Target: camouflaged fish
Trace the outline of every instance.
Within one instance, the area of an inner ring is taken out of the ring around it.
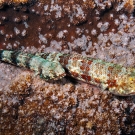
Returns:
[[[18,66],[27,68],[31,70],[36,71],[34,72],[42,77],[40,78],[42,78],[48,81],[49,80],[57,80],[65,76],[65,71],[61,65],[57,60],[57,62],[49,61],[45,59],[42,58],[42,57],[34,55],[21,52],[14,51],[0,50],[0,60],[4,61],[5,62],[13,64]]]
[[[52,53],[40,54],[34,55],[23,53],[19,53],[11,51],[1,51],[0,54],[0,59],[6,62],[12,63],[17,65],[31,69],[37,72],[46,79],[47,77],[47,80],[56,78],[59,79],[65,76],[65,70],[63,69],[67,69],[69,75],[77,79],[94,85],[99,86],[104,89],[108,89],[111,93],[118,95],[124,96],[133,95],[135,94],[135,69],[133,68],[128,68],[115,64],[107,62],[102,61],[102,60],[85,57],[79,54],[72,54]],[[56,66],[51,66],[51,64],[53,65],[54,64]]]
[[[64,54],[56,53],[52,53],[50,54],[41,54],[40,56],[50,61],[59,61],[63,67],[67,69],[69,73],[69,75],[77,79],[94,85],[99,86],[104,90],[107,89],[112,93],[117,95],[124,96],[135,95],[135,69],[133,68],[127,68],[120,65],[107,62],[97,59],[95,59],[87,57],[83,57],[82,55],[78,54]]]

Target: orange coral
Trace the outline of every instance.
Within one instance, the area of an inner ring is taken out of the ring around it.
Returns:
[[[125,0],[125,2],[124,6],[126,10],[130,13],[133,12],[135,3],[134,4],[134,0]]]
[[[133,102],[133,97],[127,98],[123,98],[116,97],[112,95],[106,91],[102,91],[97,88],[84,83],[79,84],[79,83],[74,84],[75,80],[71,81],[67,77],[60,81],[49,83],[44,81],[37,77],[33,77],[33,74],[29,72],[25,72],[14,67],[9,65],[4,64],[0,64],[0,74],[4,67],[11,69],[5,71],[4,75],[0,76],[4,79],[1,82],[0,87],[3,89],[0,93],[0,104],[1,102],[0,110],[1,114],[0,116],[1,120],[0,127],[0,131],[1,135],[10,134],[18,134],[22,135],[27,134],[48,134],[52,133],[54,134],[59,133],[68,135],[69,134],[96,134],[94,135],[111,134],[134,133],[134,122],[135,105]],[[9,85],[1,85],[7,82],[8,81]]]

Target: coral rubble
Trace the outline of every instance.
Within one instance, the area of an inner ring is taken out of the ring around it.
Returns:
[[[58,1],[40,0],[36,1],[30,0],[0,0],[0,49],[21,50],[25,52],[48,52],[52,51],[59,52],[72,53],[77,52],[91,57],[98,58],[111,62],[118,63],[125,66],[134,66],[135,62],[135,51],[134,47],[135,39],[135,28],[134,7],[133,0],[84,0],[56,0]],[[105,135],[118,135],[135,134],[135,97],[118,97],[113,95],[106,91],[103,91],[96,87],[83,83],[77,82],[77,81],[67,77],[59,81],[50,82],[46,82],[33,75],[33,73],[4,63],[0,63],[0,134],[3,135],[23,134],[34,135],[46,135],[63,134],[70,135],[74,134]]]

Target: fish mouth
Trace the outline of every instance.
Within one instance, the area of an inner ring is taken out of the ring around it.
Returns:
[[[51,80],[57,80],[61,79],[66,76],[66,73],[62,73],[64,74],[61,74],[57,77]]]

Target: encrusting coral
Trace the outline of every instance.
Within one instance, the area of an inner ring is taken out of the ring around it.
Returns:
[[[129,67],[129,66],[134,67],[135,61],[135,51],[134,47],[135,39],[135,29],[134,8],[133,1],[120,0],[116,1],[112,0],[61,0],[53,1],[47,0],[31,1],[14,1],[2,0],[0,6],[0,49],[21,50],[21,51],[34,53],[39,52],[51,52],[51,51],[67,53],[73,53],[75,52],[92,57],[119,64]],[[0,63],[0,134],[3,135],[26,134],[30,135],[61,134],[72,135],[76,134],[103,135],[124,135],[128,134],[133,135],[135,134],[135,96],[125,97],[121,97],[113,95],[107,91],[103,91],[98,88],[85,83],[79,82],[72,78],[66,77],[58,81],[46,82],[33,74],[32,72],[13,66],[4,63]]]
[[[1,63],[0,65],[0,69],[5,71],[5,73],[2,77],[1,88],[1,96],[0,94],[1,104],[0,108],[1,110],[1,122],[0,129],[2,135],[11,134],[21,134],[19,135],[28,134],[30,135],[35,134],[84,134],[91,134],[100,135],[104,134],[108,135],[121,134],[134,134],[135,130],[134,128],[135,120],[135,108],[134,97],[127,97],[123,98],[117,97],[113,95],[106,91],[102,91],[96,87],[91,86],[85,83],[79,83],[72,81],[71,82],[68,78],[64,78],[60,81],[55,81],[51,83],[46,82],[40,79],[38,76],[36,78],[31,72],[27,71],[27,72],[13,66],[8,65]],[[9,82],[8,83],[5,88],[5,82]],[[10,69],[6,71],[5,69]]]
[[[134,66],[135,57],[134,56],[134,46],[135,30],[134,23],[135,21],[133,11],[134,8],[133,1],[109,1],[111,0],[103,1],[82,1],[84,0],[66,1],[61,0],[55,1],[39,1],[34,3],[31,0],[31,3],[16,5],[10,4],[12,5],[7,6],[8,4],[2,7],[0,11],[0,49],[7,49],[16,50],[20,49],[29,52],[53,52],[51,51],[67,53],[77,52],[94,58],[98,58],[109,62],[118,63],[125,66]]]
[[[21,3],[19,4],[23,3],[22,4],[29,2],[31,2],[31,0],[0,0],[0,3],[3,4],[7,3],[8,4],[12,4]]]

